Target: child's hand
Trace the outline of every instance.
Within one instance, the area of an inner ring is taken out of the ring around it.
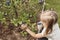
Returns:
[[[27,24],[22,24],[20,28],[23,30],[27,29]]]

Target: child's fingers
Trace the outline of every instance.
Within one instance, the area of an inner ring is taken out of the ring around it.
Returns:
[[[21,27],[27,27],[27,24],[22,24]]]
[[[23,29],[27,28],[27,24],[22,24],[20,28]]]

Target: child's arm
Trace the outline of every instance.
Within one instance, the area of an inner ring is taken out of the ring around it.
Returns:
[[[29,29],[27,27],[26,31],[33,37],[36,38],[40,38],[45,37],[45,33],[40,33],[36,34]]]
[[[36,38],[40,38],[45,37],[46,34],[45,33],[46,28],[43,29],[42,33],[34,34],[36,33],[32,32],[28,27],[27,29],[27,25],[22,25],[21,28],[22,29],[27,31],[32,37]]]

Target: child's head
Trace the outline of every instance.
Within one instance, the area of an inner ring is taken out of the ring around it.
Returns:
[[[52,30],[53,24],[57,23],[58,16],[57,15],[55,11],[48,11],[50,10],[46,11],[42,14],[41,13],[40,20],[41,20],[44,27],[47,27],[46,32],[46,33],[51,32],[52,32]]]
[[[52,11],[48,10],[44,12],[40,15],[43,17],[46,16],[51,16],[54,20],[54,24],[57,23],[58,17],[55,11]]]

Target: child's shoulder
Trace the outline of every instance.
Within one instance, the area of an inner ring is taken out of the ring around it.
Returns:
[[[58,29],[60,29],[59,26],[58,22],[57,24],[56,22],[53,26],[53,30]]]
[[[57,27],[58,26],[59,28],[59,24],[57,23],[56,23],[52,26]]]

